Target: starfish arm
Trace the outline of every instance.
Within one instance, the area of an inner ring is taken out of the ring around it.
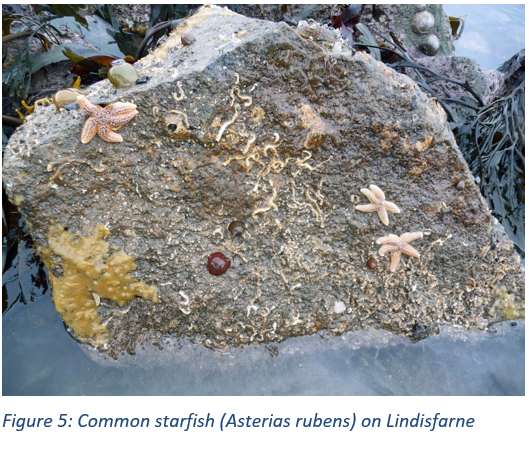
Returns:
[[[387,211],[389,211],[393,213],[400,213],[400,210],[394,203],[385,201],[384,205]]]
[[[379,251],[379,255],[382,256],[386,254],[387,252],[391,252],[399,251],[399,248],[396,246],[385,244],[386,245],[382,245]]]
[[[375,185],[370,185],[370,189],[373,194],[376,198],[376,201],[384,202],[385,200],[385,196],[381,189]]]
[[[131,111],[122,113],[115,115],[111,115],[110,118],[110,122],[111,126],[116,127],[118,127],[118,129],[131,120],[138,114],[138,111],[134,110]]]
[[[107,105],[104,109],[105,113],[108,117],[112,119],[117,118],[123,115],[127,116],[134,112],[134,116],[138,113],[136,110],[137,106],[135,104],[118,102]]]
[[[99,115],[102,111],[101,107],[97,105],[90,103],[88,99],[83,95],[79,95],[77,98],[77,101],[79,105],[84,112],[91,117],[95,117]]]
[[[391,253],[391,260],[390,267],[390,271],[393,272],[397,269],[398,266],[400,261],[400,251],[396,251]]]
[[[385,208],[383,207],[381,207],[377,209],[377,212],[383,224],[387,226],[389,224],[389,220],[387,212]]]
[[[106,142],[117,143],[123,142],[123,140],[122,136],[114,132],[110,129],[108,125],[101,125],[98,132],[100,137]]]
[[[406,243],[408,243],[415,240],[423,237],[423,233],[421,232],[415,232],[411,233],[405,233],[400,236],[400,239]]]
[[[376,242],[378,244],[382,244],[399,245],[401,241],[399,237],[397,235],[391,234],[385,237],[378,238]]]
[[[421,256],[420,255],[417,250],[416,250],[411,246],[408,244],[404,244],[401,249],[402,253],[403,253],[409,256],[418,258]]]
[[[358,205],[354,208],[362,212],[372,212],[377,211],[377,210],[376,206],[372,204],[367,204],[369,205]]]
[[[117,115],[135,110],[138,107],[134,104],[130,103],[116,102],[117,103],[108,104],[104,109],[108,114],[113,115]]]
[[[368,199],[371,203],[377,203],[378,201],[376,197],[369,189],[363,188],[362,187],[361,191]]]
[[[94,118],[88,118],[85,123],[81,136],[81,142],[84,144],[89,143],[97,133],[98,131],[98,127],[97,123]]]

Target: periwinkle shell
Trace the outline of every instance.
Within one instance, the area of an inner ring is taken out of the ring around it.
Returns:
[[[133,85],[137,81],[140,76],[137,70],[130,64],[126,63],[110,68],[108,72],[108,78],[114,87],[119,88],[124,88]]]
[[[183,33],[181,37],[181,42],[184,46],[188,46],[191,45],[196,42],[196,40],[194,36],[192,34],[188,33]]]
[[[440,43],[439,38],[435,35],[432,34],[427,37],[426,42],[421,45],[421,51],[426,55],[431,56],[435,56],[439,50],[440,46]]]
[[[412,29],[416,34],[423,35],[429,33],[429,32],[435,24],[435,20],[433,15],[427,11],[421,11],[415,15],[412,21]]]

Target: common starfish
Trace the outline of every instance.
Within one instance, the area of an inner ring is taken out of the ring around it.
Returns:
[[[365,188],[361,189],[361,191],[369,200],[371,204],[365,205],[358,205],[354,208],[363,212],[377,212],[382,222],[387,226],[389,222],[387,211],[394,213],[400,213],[400,209],[394,204],[385,200],[385,196],[381,189],[374,185],[370,185],[370,190]]]
[[[90,117],[85,124],[81,136],[81,142],[85,144],[90,142],[97,133],[104,141],[116,143],[123,142],[122,136],[114,132],[119,129],[138,114],[135,104],[118,102],[110,104],[103,108],[98,105],[90,103],[88,99],[82,95],[78,95],[77,101],[84,112]]]
[[[415,232],[413,233],[403,233],[400,237],[393,234],[377,239],[376,243],[382,245],[379,251],[379,255],[382,256],[387,252],[391,253],[390,271],[395,271],[399,265],[401,254],[404,254],[413,257],[419,258],[420,254],[413,247],[409,245],[410,242],[423,237],[422,232]]]

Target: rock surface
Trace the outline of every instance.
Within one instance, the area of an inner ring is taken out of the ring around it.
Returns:
[[[492,101],[501,91],[504,85],[504,78],[501,72],[494,70],[482,70],[475,59],[456,55],[453,40],[452,33],[448,17],[441,5],[430,4],[426,5],[401,4],[381,5],[363,5],[362,22],[368,26],[376,38],[382,43],[381,37],[386,37],[397,40],[406,50],[414,62],[424,66],[439,74],[461,82],[468,82],[486,104]],[[432,88],[440,95],[444,95],[463,100],[475,106],[477,101],[466,91],[457,85],[441,81],[431,84]],[[425,13],[430,14],[434,21],[434,25],[426,34],[418,34],[413,29],[413,23],[416,16]],[[425,53],[429,36],[434,36],[439,42],[439,51],[432,56]],[[449,103],[453,110],[463,115],[475,113],[457,104]],[[414,71],[409,69],[405,73],[412,78],[416,78]]]
[[[87,117],[81,110],[55,112],[55,107],[40,107],[12,137],[5,155],[4,180],[9,199],[21,209],[54,277],[64,277],[62,256],[49,252],[48,239],[63,227],[70,244],[89,239],[99,224],[107,225],[109,249],[135,259],[134,280],[157,288],[156,302],[138,296],[121,306],[101,296],[93,285],[86,304],[98,309],[95,330],[104,325],[111,338],[96,334],[84,338],[114,355],[145,341],[162,344],[165,336],[185,336],[219,350],[244,344],[276,341],[323,331],[334,335],[372,325],[417,339],[435,331],[439,324],[454,324],[481,329],[506,318],[505,307],[523,314],[524,282],[522,266],[501,226],[492,218],[455,143],[443,110],[410,80],[361,52],[354,55],[338,38],[335,44],[304,38],[287,25],[250,19],[216,7],[205,7],[179,25],[162,46],[138,63],[140,75],[150,77],[148,83],[118,90],[106,80],[87,89],[90,102],[103,105],[120,101],[135,103],[139,114],[119,131],[125,141],[111,145],[97,137],[84,146],[79,139]],[[378,256],[378,237],[421,231],[425,236],[411,243],[421,258],[403,256],[395,273],[389,271],[390,254]],[[358,212],[354,206],[369,203],[359,190],[376,184],[402,212],[390,215],[387,227],[375,213]],[[220,251],[232,261],[229,269],[220,276],[211,276],[206,266],[209,255]],[[232,221],[243,221],[245,229],[240,237],[227,230]],[[193,45],[181,47],[180,34],[188,32],[197,39]],[[92,262],[84,256],[70,267]],[[377,261],[375,270],[365,265],[371,257]]]
[[[150,19],[151,7],[149,4],[114,4],[113,7],[120,29],[132,32],[136,32],[144,35],[148,28]]]

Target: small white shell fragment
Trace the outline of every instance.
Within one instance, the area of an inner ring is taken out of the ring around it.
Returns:
[[[100,304],[100,296],[97,294],[93,292],[92,291],[92,295],[96,303],[96,306],[99,306]]]
[[[334,303],[334,312],[338,314],[339,313],[343,313],[346,309],[344,302],[338,301]]]
[[[333,46],[332,51],[332,53],[341,53],[342,51],[342,44],[340,42],[336,42]]]

